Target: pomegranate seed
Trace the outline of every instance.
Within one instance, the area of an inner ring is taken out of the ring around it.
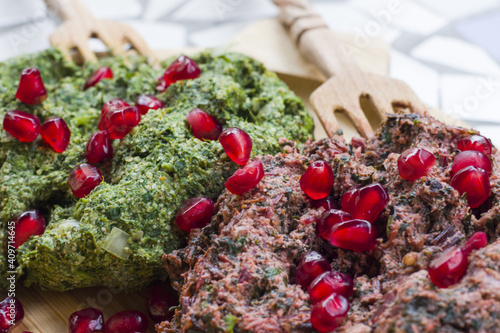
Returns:
[[[318,200],[327,197],[330,193],[333,187],[334,181],[334,176],[332,168],[325,161],[319,160],[312,163],[307,169],[300,179],[300,186],[303,192],[309,197],[314,200]]]
[[[8,297],[0,302],[0,333],[5,333],[10,332],[12,328],[20,322],[24,317],[24,311],[20,301],[13,297]],[[13,321],[14,325],[11,325]]]
[[[156,110],[164,107],[164,104],[153,95],[149,94],[142,94],[137,97],[136,102],[136,108],[137,106],[140,112],[142,116],[143,115],[147,114],[149,110]]]
[[[15,233],[14,248],[17,249],[22,245],[32,236],[42,235],[45,230],[46,223],[44,218],[38,210],[30,210],[22,213],[14,217],[13,221],[15,225]]]
[[[355,148],[362,148],[360,149],[364,150],[366,144],[365,143],[365,139],[358,137],[352,137],[351,141],[351,145]]]
[[[335,271],[329,271],[323,273],[316,278],[310,285],[308,290],[310,298],[312,303],[315,304],[333,294],[341,295],[347,298],[353,294],[353,280],[347,275],[343,273]]]
[[[374,227],[368,221],[356,219],[354,220],[343,222],[336,224],[331,228],[329,241],[333,245],[340,248],[350,250],[357,252],[366,252],[374,249],[376,245],[377,233]]]
[[[34,68],[27,68],[22,71],[19,85],[16,94],[16,98],[22,102],[28,104],[39,104],[43,102],[47,97],[47,93],[42,79],[40,73],[38,69],[33,67]]]
[[[482,248],[486,246],[487,244],[487,234],[481,231],[478,231],[473,234],[467,241],[464,246],[463,249],[467,256],[469,254],[474,250],[477,250]]]
[[[90,164],[84,163],[74,167],[69,176],[68,183],[74,195],[78,198],[83,198],[86,196],[104,180],[99,169]]]
[[[236,127],[232,127],[228,128],[221,133],[219,137],[219,141],[229,158],[234,162],[239,165],[245,165],[248,161],[250,157],[252,149],[252,141],[249,135],[244,131]]]
[[[111,79],[113,78],[113,74],[112,70],[108,67],[103,66],[103,67],[98,68],[87,80],[84,88],[85,90],[96,85],[98,82],[104,79]]]
[[[198,78],[201,74],[201,71],[197,63],[185,55],[182,55],[177,59],[168,67],[163,76],[163,84],[160,80],[160,84],[165,90],[171,84],[176,82],[180,80],[185,80]]]
[[[175,312],[169,310],[173,307],[179,305],[178,297],[174,294],[173,290],[169,292],[158,286],[152,286],[149,291],[147,297],[146,302],[149,312],[150,318],[156,323],[164,321],[171,320]]]
[[[466,138],[461,139],[458,143],[457,148],[461,151],[467,151],[471,150],[480,152],[488,156],[492,155],[492,146],[490,141],[486,137],[479,135],[473,135]]]
[[[468,261],[467,254],[460,248],[453,248],[441,254],[436,258],[431,261],[428,267],[428,271],[431,281],[437,286],[441,288],[446,288],[457,283],[462,278],[466,271],[468,266]]]
[[[148,320],[145,314],[139,311],[133,310],[129,310],[125,311],[119,312],[109,318],[106,323],[105,328],[105,333],[145,333],[148,327]]]
[[[110,137],[108,131],[99,131],[92,134],[86,146],[85,153],[86,158],[89,163],[98,163],[104,160],[111,158],[113,155],[113,149]]]
[[[88,308],[83,310],[77,311],[72,314],[69,319],[69,333],[83,333],[104,332],[104,317],[102,311],[94,308]]]
[[[122,100],[118,98],[115,98],[103,104],[101,111],[101,114],[99,119],[98,126],[99,130],[105,130],[109,127],[109,123],[105,118],[108,112],[123,109],[131,105]]]
[[[318,200],[312,200],[311,204],[313,208],[318,209],[321,207],[323,207],[325,211],[328,211],[332,209],[340,209],[340,205],[338,203],[332,196],[328,196],[328,197]]]
[[[342,210],[346,211],[352,215],[353,219],[359,219],[374,222],[385,208],[389,201],[389,197],[385,189],[378,183],[376,183],[360,188],[356,187],[344,193],[341,199]]]
[[[346,298],[341,295],[333,294],[313,306],[310,319],[312,326],[317,330],[322,333],[333,331],[341,325],[347,315],[349,308],[349,304]]]
[[[241,169],[237,170],[231,177],[226,180],[225,186],[230,192],[236,195],[241,195],[249,191],[257,186],[262,179],[264,175],[264,170],[262,162],[259,160],[254,160],[246,165]]]
[[[309,251],[299,262],[295,274],[295,278],[298,283],[304,288],[308,288],[312,281],[318,276],[324,272],[331,270],[329,261],[322,255],[315,251]]]
[[[13,136],[17,139],[22,142],[31,142],[35,140],[40,132],[41,125],[38,117],[34,115],[21,111],[15,110],[11,110],[6,113],[3,122],[3,126],[4,130]]]
[[[137,107],[126,107],[120,109],[114,110],[110,110],[103,116],[101,118],[98,128],[102,130],[107,130],[109,134],[111,139],[121,139],[127,135],[134,127],[138,125],[141,119],[141,115]]]
[[[454,175],[459,171],[469,166],[473,166],[485,170],[490,175],[492,171],[492,163],[489,157],[484,154],[480,152],[474,151],[465,151],[458,154],[454,159],[452,167],[452,175]]]
[[[479,169],[473,166],[469,166],[457,172],[451,180],[450,185],[462,195],[466,192],[468,204],[471,208],[477,208],[487,200],[490,194],[491,188],[488,173],[482,169]]]
[[[410,148],[401,154],[398,159],[398,168],[400,177],[406,180],[410,181],[414,181],[419,179],[427,174],[431,168],[435,165],[436,159],[434,155],[428,151],[424,149],[420,148]]]
[[[340,210],[334,209],[329,210],[323,213],[320,220],[317,224],[317,230],[319,235],[328,240],[329,233],[333,225],[343,222],[347,221],[352,220],[351,214]]]
[[[191,127],[195,137],[201,140],[207,139],[208,140],[217,140],[222,132],[222,126],[218,120],[214,117],[208,114],[202,110],[197,108],[189,112],[187,116],[187,120]]]
[[[71,135],[70,129],[68,127],[65,121],[61,118],[50,118],[44,122],[41,126],[41,131],[40,131],[42,139],[49,145],[58,153],[64,152],[69,144]]]
[[[189,232],[193,229],[202,228],[209,224],[214,210],[214,204],[211,199],[200,197],[196,197],[187,200],[182,204],[177,212],[176,217],[176,222],[180,229]]]

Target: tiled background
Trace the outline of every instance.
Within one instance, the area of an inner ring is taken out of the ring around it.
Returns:
[[[333,29],[354,34],[362,40],[363,35],[380,38],[391,44],[391,76],[407,81],[422,99],[430,105],[438,107],[455,117],[462,118],[500,145],[500,41],[498,37],[500,30],[500,0],[310,0]],[[142,35],[151,47],[161,49],[188,46],[214,46],[224,44],[251,22],[263,18],[275,16],[278,12],[270,0],[83,0],[97,17],[127,21]],[[48,37],[58,23],[46,10],[42,0],[0,0],[0,61],[23,53],[36,51],[48,47]],[[390,7],[397,8],[390,17],[386,15]]]

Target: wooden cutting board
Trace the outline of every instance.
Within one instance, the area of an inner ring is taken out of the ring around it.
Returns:
[[[75,311],[89,307],[95,307],[103,310],[106,319],[115,313],[124,310],[134,309],[147,313],[144,296],[144,292],[124,293],[114,293],[111,289],[101,287],[81,289],[64,293],[50,292],[43,292],[36,288],[26,288],[19,285],[15,293],[25,308],[25,318],[21,324],[12,331],[18,333],[29,331],[36,333],[63,333],[68,331],[68,318]],[[314,67],[304,61],[289,39],[287,33],[276,19],[269,19],[251,25],[235,38],[224,50],[237,51],[253,57],[263,62],[270,69],[277,72],[296,94],[302,98],[309,110],[313,110],[308,101],[309,96],[325,79]],[[380,41],[374,39],[370,45],[355,57],[356,63],[364,70],[379,74],[387,75],[389,67],[389,49],[387,45]],[[196,48],[183,50],[169,50],[155,51],[158,59],[162,59],[175,54],[196,52]],[[347,118],[339,118],[347,140],[357,134]],[[315,137],[320,138],[326,137],[326,133],[322,128],[314,112],[310,111],[314,118],[316,126]],[[339,33],[339,38],[347,43],[352,42],[352,36]],[[440,112],[434,110],[430,113],[441,119],[445,119]],[[155,332],[151,322],[149,332]],[[446,117],[447,122],[457,122]],[[7,295],[1,294],[2,299]]]

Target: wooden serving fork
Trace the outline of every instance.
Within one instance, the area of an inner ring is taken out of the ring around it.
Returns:
[[[408,85],[400,80],[361,71],[357,66],[318,13],[309,5],[307,0],[272,0],[281,8],[280,17],[281,21],[289,31],[290,35],[300,50],[303,56],[315,65],[329,79],[311,94],[310,100],[329,137],[341,138],[342,133],[334,112],[342,112],[347,115],[361,135],[366,138],[373,136],[373,129],[363,110],[373,109],[381,120],[385,120],[388,114],[400,110],[418,113],[422,113],[428,108],[420,100]]]
[[[124,44],[129,42],[135,50],[140,54],[147,55],[151,54],[147,45],[139,35],[128,25],[113,21],[96,19],[79,0],[45,0],[47,7],[54,11],[60,18],[64,22],[50,35],[50,41],[52,45],[60,48],[68,59],[72,59],[70,51],[76,49],[81,55],[84,61],[96,61],[97,57],[92,51],[89,46],[89,38],[94,37],[100,38],[105,45],[110,48],[112,53],[116,55],[125,53]]]

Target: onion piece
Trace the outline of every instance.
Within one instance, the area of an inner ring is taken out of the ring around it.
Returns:
[[[127,242],[130,236],[128,233],[116,227],[113,227],[110,233],[107,237],[102,247],[103,249],[119,258],[126,260],[128,259],[130,254],[125,252],[124,250],[127,245]]]

